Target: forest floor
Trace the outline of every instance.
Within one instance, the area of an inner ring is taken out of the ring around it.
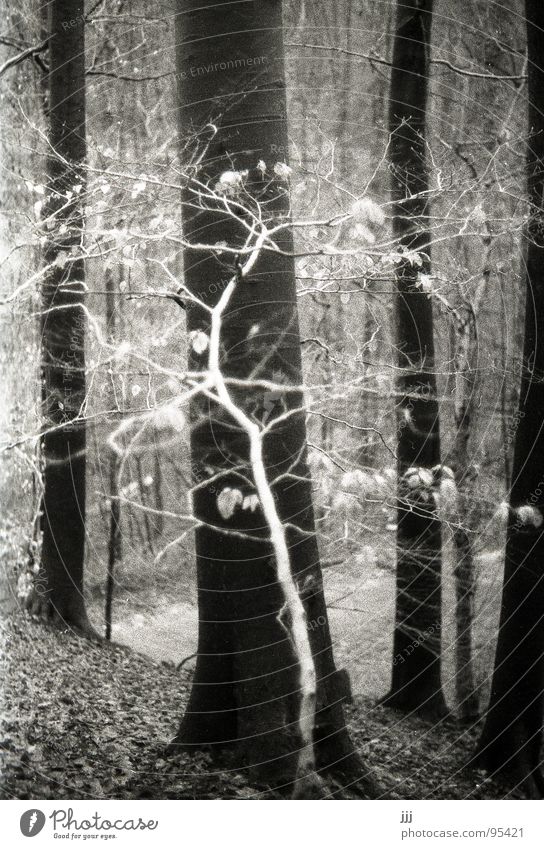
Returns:
[[[114,644],[95,644],[68,633],[61,633],[29,618],[27,614],[15,611],[1,625],[0,675],[3,681],[0,709],[1,798],[38,799],[75,799],[96,798],[219,799],[278,798],[269,789],[252,786],[243,773],[215,766],[207,753],[165,756],[165,748],[175,732],[190,689],[190,670],[178,671],[172,663],[159,663],[127,647]],[[346,713],[352,738],[365,764],[373,771],[381,789],[381,798],[414,799],[498,799],[507,795],[501,787],[478,772],[463,769],[474,747],[479,728],[463,729],[450,719],[436,725],[377,706],[369,697],[357,697]]]

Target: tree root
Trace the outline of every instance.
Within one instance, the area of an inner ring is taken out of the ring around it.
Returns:
[[[442,696],[435,693],[431,694],[427,699],[423,698],[416,700],[413,698],[404,696],[401,692],[394,691],[390,691],[376,702],[380,706],[385,707],[405,713],[413,713],[419,718],[434,722],[447,720],[453,717],[448,709]]]
[[[90,622],[85,612],[76,615],[64,616],[56,609],[51,600],[32,590],[25,602],[25,608],[30,616],[59,631],[68,631],[94,642],[102,642],[103,639]]]

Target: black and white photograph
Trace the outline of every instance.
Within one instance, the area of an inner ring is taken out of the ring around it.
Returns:
[[[289,805],[281,810],[333,820],[340,815],[320,802],[343,800],[361,823],[371,810],[392,828],[390,842],[379,832],[360,832],[355,846],[436,845],[451,838],[464,845],[541,846],[536,802],[544,796],[544,2],[530,0],[1,0],[0,65],[0,812],[15,840],[114,839],[126,845],[165,846],[167,811],[182,819],[194,801],[314,801],[312,808]],[[448,803],[440,831],[424,823],[429,801]],[[251,846],[267,828],[261,814],[233,846]],[[474,830],[457,810],[485,817]]]

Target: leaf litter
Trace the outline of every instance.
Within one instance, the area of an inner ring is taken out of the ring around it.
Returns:
[[[61,633],[18,610],[0,625],[0,670],[2,682],[0,697],[0,798],[5,799],[235,799],[280,798],[276,791],[252,785],[246,775],[212,759],[207,751],[167,754],[167,747],[175,734],[190,691],[191,672],[168,663],[158,663],[126,647],[107,643],[93,643],[68,632]],[[433,798],[460,799],[504,798],[501,787],[478,772],[463,769],[478,737],[478,727],[462,728],[451,719],[436,725],[376,705],[368,698],[358,698],[346,711],[351,735],[364,762],[374,771],[384,798],[413,799]],[[349,788],[343,788],[343,798],[350,798]]]

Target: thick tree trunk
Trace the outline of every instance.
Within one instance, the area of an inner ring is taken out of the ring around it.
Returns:
[[[81,259],[70,259],[71,252],[81,253],[85,175],[83,169],[86,154],[85,127],[84,0],[56,0],[51,5],[49,60],[49,103],[51,152],[47,161],[47,201],[44,211],[47,240],[44,255],[46,267],[42,293],[42,385],[44,428],[43,448],[44,468],[43,527],[41,567],[31,605],[32,610],[91,636],[94,632],[88,621],[83,594],[83,576],[85,533],[85,492],[86,430],[83,418],[85,398],[85,362],[84,265]]]
[[[398,266],[396,304],[399,377],[398,382],[398,477],[397,588],[392,687],[384,702],[398,708],[432,716],[444,715],[447,711],[441,687],[441,526],[436,516],[429,475],[436,477],[440,461],[439,421],[434,356],[432,301],[422,289],[420,275],[430,271],[430,236],[427,219],[429,181],[427,172],[425,132],[430,33],[432,20],[432,0],[403,0],[398,3],[391,83],[389,123],[391,136],[389,152],[392,175],[393,233],[402,248],[420,253],[422,265],[406,260]],[[414,474],[406,475],[412,469],[423,474],[421,486]]]
[[[193,405],[191,447],[193,480],[202,481],[212,470],[226,473],[221,481],[196,489],[194,506],[197,517],[207,524],[196,532],[199,616],[198,658],[189,705],[174,744],[232,749],[237,764],[248,764],[256,777],[277,785],[293,780],[298,746],[298,667],[288,637],[277,616],[283,603],[262,511],[238,511],[229,521],[220,516],[216,496],[226,485],[250,491],[232,468],[240,463],[249,477],[247,440],[224,413],[202,401]],[[180,82],[182,157],[204,154],[195,176],[213,188],[222,172],[247,169],[245,202],[255,209],[258,201],[265,221],[277,221],[288,214],[289,199],[286,184],[274,176],[273,165],[288,160],[281,7],[279,0],[235,4],[205,0],[180,0],[178,7],[178,78]],[[288,532],[292,568],[300,585],[306,590],[304,599],[318,682],[315,742],[318,769],[362,773],[344,723],[340,677],[335,669],[321,579],[309,478],[305,458],[305,416],[298,412],[273,428],[265,443],[267,472],[271,480],[291,469],[295,476],[272,485],[281,519],[294,525]],[[223,374],[248,379],[271,378],[286,385],[301,385],[302,377],[293,256],[277,253],[262,253],[249,279],[240,280],[221,327]],[[195,210],[194,184],[184,192],[184,236],[191,241],[239,246],[247,234],[238,221],[212,201]],[[208,251],[185,250],[185,285],[205,303],[213,307],[235,269],[233,263]],[[302,395],[287,391],[278,399],[257,388],[232,392],[241,408],[267,424],[282,411],[302,405]],[[200,307],[188,307],[188,330],[206,329],[210,318]],[[279,242],[282,251],[293,252],[292,237],[287,229]],[[203,368],[207,362],[192,351],[192,368]],[[257,168],[260,159],[266,163],[266,173]]]
[[[490,704],[475,760],[489,771],[501,774],[532,798],[544,798],[544,778],[542,774],[542,731],[544,707],[544,547],[544,380],[544,238],[542,226],[544,185],[544,7],[539,0],[527,0],[529,138],[527,166],[529,199],[531,204],[527,252],[525,334],[518,425],[515,441],[501,613]]]

